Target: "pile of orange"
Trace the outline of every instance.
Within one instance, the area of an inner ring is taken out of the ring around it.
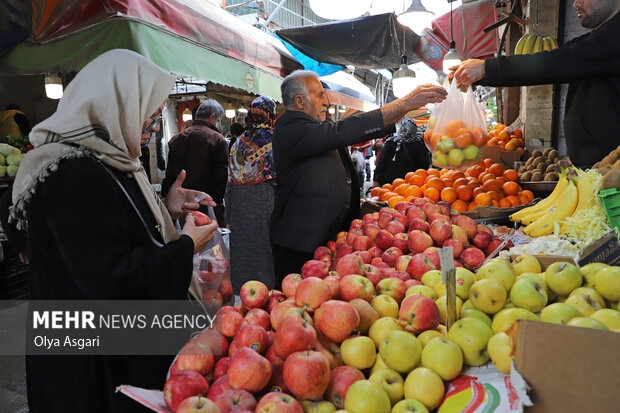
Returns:
[[[522,135],[522,131],[517,129],[513,131],[504,124],[498,123],[494,127],[488,134],[488,138],[487,145],[492,146],[499,146],[501,150],[512,151],[519,151],[522,157],[524,152],[524,139]]]
[[[371,190],[371,196],[376,197],[394,207],[399,201],[411,201],[416,198],[426,197],[434,202],[443,201],[450,203],[452,208],[460,212],[470,211],[480,206],[491,206],[506,208],[526,204],[532,201],[534,196],[530,190],[523,190],[517,182],[518,176],[514,169],[505,169],[501,164],[493,163],[492,159],[487,158],[470,167],[465,171],[460,171],[449,169],[419,169],[414,172],[407,173],[404,178],[397,178],[390,184],[386,184],[381,187],[376,187]]]

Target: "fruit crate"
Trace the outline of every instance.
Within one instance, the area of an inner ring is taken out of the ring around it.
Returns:
[[[611,226],[615,228],[620,232],[620,191],[614,188],[599,192],[599,196],[603,203],[605,209]]]

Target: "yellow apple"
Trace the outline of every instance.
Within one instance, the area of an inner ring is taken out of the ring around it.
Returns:
[[[356,309],[360,317],[360,320],[356,328],[356,330],[363,334],[367,334],[370,327],[374,322],[380,318],[376,311],[372,307],[366,300],[360,298],[356,298],[348,302]]]
[[[445,337],[439,331],[435,330],[426,330],[418,335],[417,338],[420,343],[422,346],[424,348],[428,342],[437,337]]]
[[[404,331],[397,319],[390,317],[382,317],[371,325],[369,330],[368,335],[372,340],[378,349],[381,343],[390,332],[395,331]]]
[[[554,303],[545,307],[541,312],[540,317],[541,321],[551,323],[557,324],[561,324],[565,325],[573,318],[581,316],[580,311],[573,307],[565,303]]]
[[[433,285],[432,289],[435,291],[437,297],[445,296],[446,294],[447,288],[446,290],[446,285],[442,283],[438,283],[438,284]]]
[[[537,273],[541,272],[541,267],[540,263],[536,257],[532,255],[528,254],[522,254],[515,258],[515,259],[512,263],[512,265],[514,272],[517,277],[524,273]]]
[[[592,300],[596,302],[600,308],[605,308],[606,304],[605,300],[594,288],[586,287],[579,287],[574,290],[570,293],[568,297],[576,295],[586,295]]]
[[[544,287],[546,293],[549,295],[549,290],[544,277],[544,272],[542,273],[524,273],[520,275],[517,277],[515,282],[522,279],[531,279],[537,282]]]
[[[507,331],[518,319],[524,319],[531,320],[540,321],[536,315],[530,311],[520,308],[509,308],[507,309],[503,309],[496,314],[493,318],[492,326],[492,330],[494,334]]]
[[[464,309],[462,307],[461,311],[460,318],[471,317],[476,318],[488,325],[489,328],[493,327],[492,326],[492,322],[491,318],[483,312],[474,308]]]
[[[444,337],[447,337],[448,331],[446,326],[442,324],[439,324],[436,328],[436,330],[440,332]]]
[[[585,317],[575,317],[568,322],[567,325],[570,326],[589,328],[602,330],[609,331],[609,328],[605,324],[600,321],[591,318]]]
[[[499,258],[493,258],[482,265],[476,272],[476,280],[493,279],[499,282],[505,289],[507,293],[511,291],[510,290],[515,281],[515,273],[511,264],[506,260]]]
[[[501,332],[494,335],[489,341],[487,346],[490,357],[494,365],[498,371],[505,374],[509,374],[511,369],[511,361],[514,357],[512,339],[505,333]]]
[[[424,367],[419,367],[410,372],[407,376],[404,386],[404,395],[406,399],[415,399],[422,403],[427,409],[432,410],[436,408],[444,397],[444,384],[440,376],[431,369]]]
[[[402,373],[407,373],[414,369],[420,359],[422,351],[422,346],[414,335],[405,331],[391,331],[381,344],[379,348],[379,354],[388,367]]]
[[[408,288],[406,292],[406,297],[407,297],[411,295],[418,294],[423,295],[433,300],[437,299],[438,295],[434,289],[428,286],[424,285],[416,285]]]
[[[341,343],[341,358],[345,364],[362,370],[370,367],[374,364],[376,356],[376,350],[375,345],[371,339],[365,336],[360,336],[347,339]]]
[[[425,346],[422,352],[422,366],[431,369],[439,375],[444,381],[448,381],[452,380],[458,376],[462,369],[463,363],[463,356],[460,347],[455,343],[446,338],[440,337],[432,340]]]
[[[472,272],[465,268],[461,267],[457,267],[455,270],[456,286],[456,295],[463,300],[467,300],[469,295],[469,290],[475,281],[475,276]]]
[[[399,306],[396,300],[390,296],[384,294],[380,294],[371,300],[371,306],[373,307],[380,317],[391,317],[396,319],[398,318]]]
[[[610,309],[600,309],[591,315],[590,318],[594,319],[601,322],[610,330],[620,329],[620,312],[616,310]]]
[[[566,299],[564,303],[569,305],[575,308],[580,312],[582,316],[587,317],[591,316],[595,311],[599,310],[605,306],[600,306],[598,302],[592,299],[589,295],[585,294],[578,294],[576,295],[571,295]]]
[[[525,309],[533,312],[537,312],[544,308],[548,301],[548,297],[545,289],[541,283],[531,278],[523,278],[519,277],[516,281],[510,291],[510,301],[517,307]]]
[[[451,327],[448,333],[448,339],[456,343],[461,349],[463,353],[465,363],[471,366],[480,366],[484,364],[490,359],[487,350],[487,346],[488,340],[492,337],[493,333],[491,329],[483,322],[475,318],[468,317],[459,320]]]
[[[604,268],[596,272],[595,279],[595,288],[606,300],[613,301],[620,301],[620,266],[609,267]]]
[[[468,298],[464,303],[461,309],[462,312],[469,309],[475,309],[475,308],[472,303]]]
[[[303,400],[301,403],[304,413],[332,413],[336,412],[335,406],[331,402],[324,400],[318,401]]]
[[[610,266],[608,264],[600,263],[590,263],[580,268],[580,272],[582,273],[584,280],[584,287],[594,288],[594,282],[596,274],[599,270]]]
[[[414,399],[403,399],[393,406],[391,413],[429,413],[428,409],[420,402]]]
[[[440,313],[441,321],[442,324],[446,324],[447,316],[446,317],[447,312],[446,301],[446,295],[444,295],[435,300],[435,301]],[[457,296],[456,299],[456,318],[458,319],[460,315],[462,308],[463,302],[461,298]]]
[[[404,381],[399,372],[389,368],[381,369],[371,374],[368,380],[381,385],[386,392],[392,405],[403,399],[404,391]]]
[[[551,290],[560,296],[567,295],[575,289],[581,286],[583,278],[577,266],[568,262],[556,262],[547,267],[546,272],[545,280],[550,290]]]
[[[475,308],[480,310],[488,314],[493,314],[502,309],[506,301],[507,295],[507,291],[500,282],[492,278],[478,280],[471,286],[469,293],[469,299]]]
[[[432,288],[434,284],[442,283],[442,272],[439,270],[432,270],[425,273],[424,273],[420,281],[424,284],[422,285],[428,286]]]
[[[349,388],[345,397],[345,410],[351,413],[390,413],[391,409],[390,399],[385,391],[381,386],[368,380],[360,380],[353,383]]]

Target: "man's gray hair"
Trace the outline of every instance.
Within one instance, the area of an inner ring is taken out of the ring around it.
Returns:
[[[293,107],[295,96],[300,95],[308,101],[309,97],[307,87],[304,78],[312,77],[318,80],[319,76],[315,72],[307,70],[297,70],[286,76],[281,85],[281,91],[284,107],[288,109]]]
[[[208,119],[213,113],[219,120],[224,115],[224,110],[220,103],[213,99],[207,99],[200,105],[196,112],[196,119]]]

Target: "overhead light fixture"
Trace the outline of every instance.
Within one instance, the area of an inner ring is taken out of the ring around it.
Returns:
[[[226,118],[232,119],[233,118],[234,118],[236,113],[234,108],[230,102],[229,102],[226,107],[225,114]]]
[[[338,111],[340,112],[338,113],[344,113],[346,112],[346,108],[341,106],[340,106]]]
[[[360,16],[368,11],[373,0],[341,0],[337,1],[329,0],[309,0],[309,5],[312,11],[318,16],[327,19],[333,20],[350,19]]]
[[[407,65],[407,59],[404,54],[401,58],[401,64],[398,70],[393,74],[392,79],[393,93],[395,97],[400,98],[405,96],[414,89],[417,85],[416,76],[415,71],[411,70]]]
[[[182,113],[182,121],[184,122],[193,120],[192,119],[192,113],[189,109],[187,105],[186,106],[183,112]]]
[[[240,113],[242,113],[247,114],[248,113],[248,109],[243,105],[241,105],[238,109],[237,111]]]
[[[335,108],[332,106],[331,105],[328,109],[328,113],[332,115],[335,114]]]
[[[46,96],[51,99],[58,99],[62,98],[63,94],[63,88],[61,79],[58,75],[54,74],[47,74],[45,77],[45,86]]]
[[[373,0],[371,7],[368,11],[370,15],[376,15],[380,14],[396,12],[401,11],[405,9],[410,6],[413,0]]]
[[[420,0],[413,0],[410,6],[400,14],[398,15],[397,19],[400,24],[407,26],[417,34],[421,34],[423,29],[430,26],[435,15],[434,13],[426,9]]]
[[[462,62],[462,58],[456,49],[453,34],[453,17],[452,2],[450,2],[450,29],[451,39],[449,47],[450,47],[449,51],[444,55],[443,64],[443,71],[446,75],[450,72],[449,68],[458,65]]]

